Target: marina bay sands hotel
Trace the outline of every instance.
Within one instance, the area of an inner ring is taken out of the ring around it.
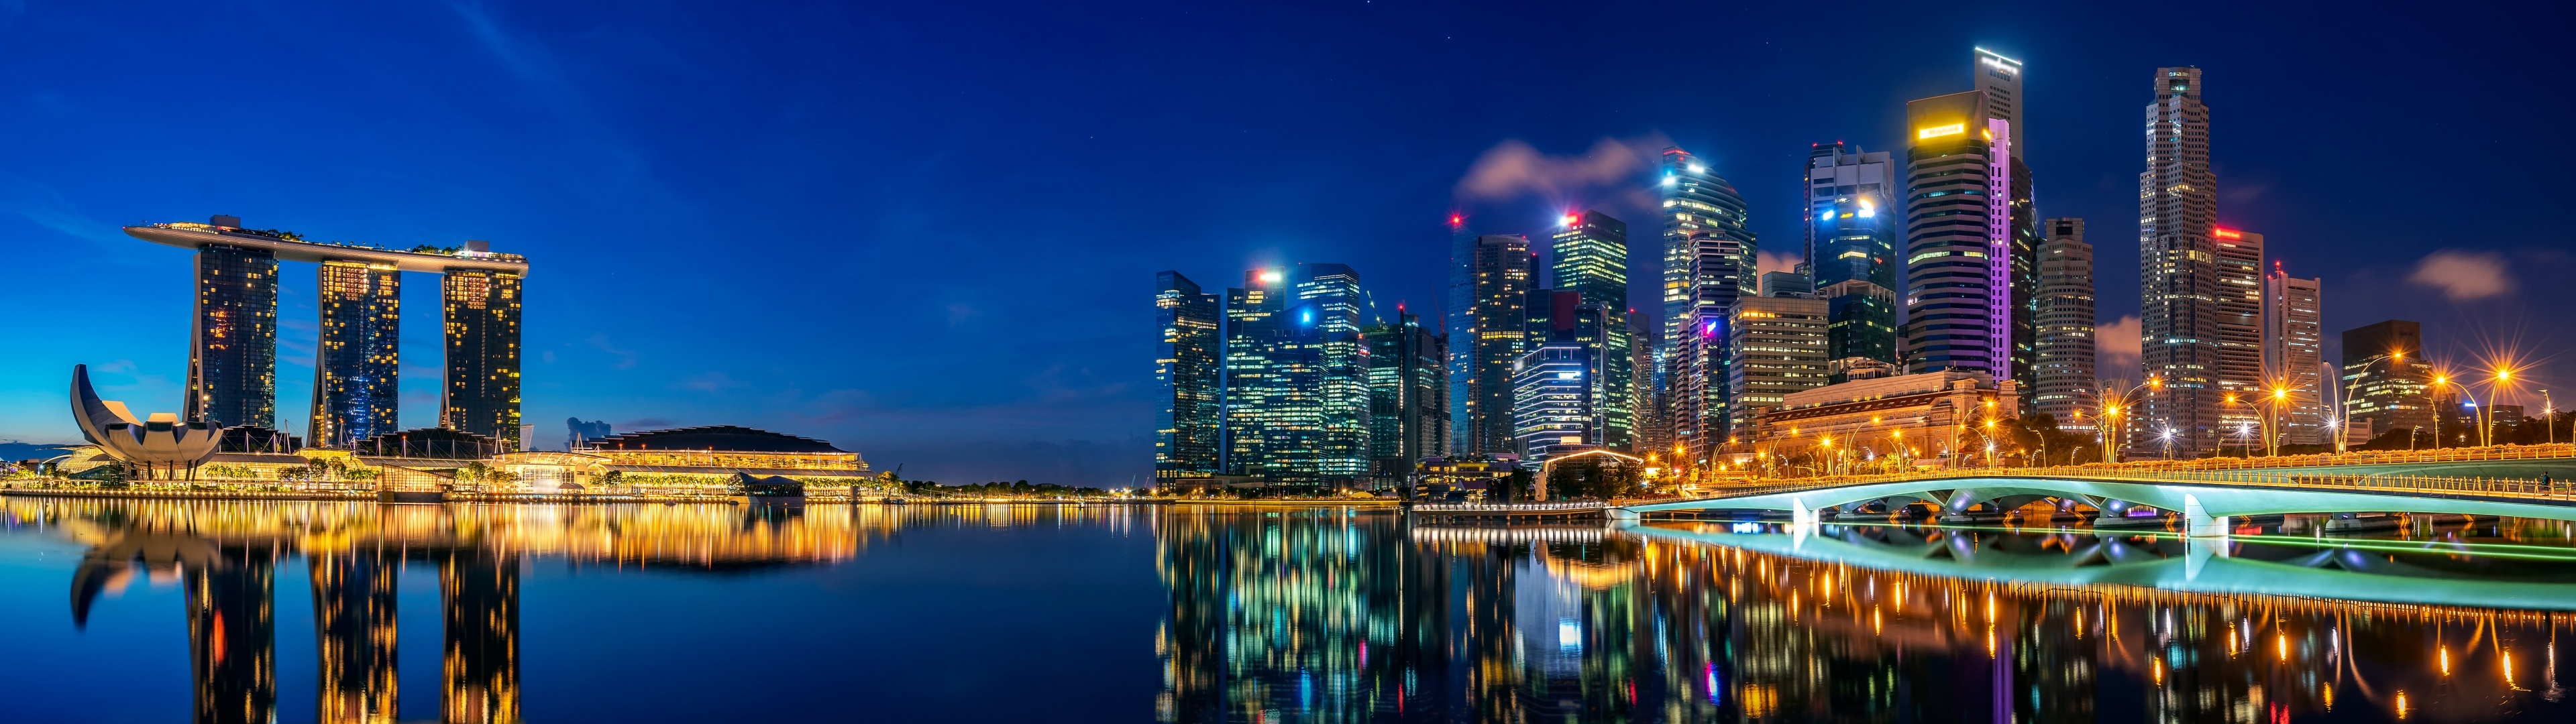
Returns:
[[[486,242],[470,241],[457,248],[422,246],[406,251],[306,241],[291,232],[245,229],[237,217],[216,215],[207,223],[180,222],[123,227],[126,233],[142,240],[195,250],[196,296],[184,416],[233,427],[275,428],[278,283],[281,260],[319,264],[319,335],[307,444],[344,449],[359,440],[397,431],[401,272],[440,273],[446,350],[440,427],[493,438],[520,450],[521,286],[529,266],[523,256],[490,252]]]

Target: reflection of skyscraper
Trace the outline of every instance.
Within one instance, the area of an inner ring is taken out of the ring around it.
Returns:
[[[318,264],[320,320],[313,402],[307,437],[308,444],[341,449],[356,441],[398,429],[399,383],[400,271],[391,265],[332,260]]]
[[[504,271],[472,269],[449,269],[442,278],[446,332],[445,390],[442,417],[444,427],[503,440],[512,449],[520,449],[520,366],[521,274]]]
[[[276,352],[277,260],[272,252],[260,249],[211,244],[199,248],[196,257],[197,295],[186,404],[183,418],[213,420],[223,426],[274,426],[275,409],[275,356]]]
[[[2155,101],[2147,107],[2147,170],[2139,176],[2142,364],[2147,377],[2163,380],[2162,390],[2145,398],[2133,448],[2162,451],[2167,443],[2160,437],[2169,431],[2171,450],[2181,458],[2212,448],[2219,433],[2219,290],[2215,179],[2209,165],[2210,113],[2201,100],[2201,70],[2191,67],[2158,68],[2154,82]]]
[[[1222,424],[1219,393],[1219,300],[1176,271],[1158,272],[1156,304],[1162,337],[1157,356],[1158,404],[1160,408],[1156,446],[1156,478],[1200,477],[1219,471]]]
[[[1160,721],[1244,721],[1296,711],[1287,721],[1366,721],[1381,702],[1398,697],[1406,683],[1391,654],[1400,635],[1406,546],[1392,521],[1294,513],[1277,517],[1195,516],[1166,518],[1158,533],[1157,567],[1171,594],[1171,611],[1155,647],[1165,664],[1166,687],[1155,705]]]
[[[488,546],[447,552],[440,569],[445,638],[442,712],[449,724],[499,724],[521,721],[517,655],[519,561],[511,554]]]
[[[393,722],[398,711],[397,642],[397,585],[400,557],[381,548],[370,546],[351,550],[309,551],[318,655],[317,720],[325,724],[371,724]]]
[[[276,688],[273,616],[273,562],[267,547],[225,549],[218,563],[183,570],[195,695],[195,722],[260,724],[274,721]]]

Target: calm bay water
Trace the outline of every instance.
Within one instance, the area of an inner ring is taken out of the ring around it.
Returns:
[[[10,655],[0,659],[10,721],[174,721],[1236,721],[2565,721],[2576,717],[2558,670],[2558,639],[2576,607],[2576,553],[2561,522],[2426,520],[2363,538],[2323,537],[2294,519],[2214,545],[2158,533],[2038,529],[1693,523],[1515,528],[1409,526],[1391,512],[1368,510],[1081,506],[817,506],[793,515],[754,515],[729,506],[412,506],[0,497],[0,619]]]

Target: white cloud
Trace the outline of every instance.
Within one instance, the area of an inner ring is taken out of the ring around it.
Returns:
[[[1557,201],[1572,201],[1584,196],[1596,196],[1605,189],[1615,193],[1626,193],[1641,183],[1641,177],[1667,141],[1659,136],[1633,139],[1600,139],[1584,154],[1559,156],[1544,154],[1519,139],[1506,140],[1483,153],[1458,184],[1456,192],[1460,198],[1480,200],[1512,200],[1534,195]]]
[[[2111,323],[2097,325],[2095,337],[2097,377],[2101,379],[2141,379],[2141,341],[2142,319],[2136,315],[2126,315]]]
[[[2506,270],[2504,256],[2495,252],[2472,252],[2444,249],[2432,253],[2420,261],[2408,282],[2441,289],[2446,297],[2454,301],[2467,301],[2504,295],[2516,289],[2516,281]]]

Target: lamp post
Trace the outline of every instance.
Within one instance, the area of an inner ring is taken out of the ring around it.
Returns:
[[[2492,404],[2500,404],[2503,392],[2508,391],[2512,383],[2512,370],[2508,367],[2498,366],[2488,381],[2489,394],[2488,401],[2491,405],[2481,408],[2482,417],[2480,423],[2481,436],[2485,445],[2490,446],[2494,445],[2493,436],[2493,420]]]
[[[2555,445],[2554,432],[2554,402],[2550,398],[2549,390],[2542,387],[2539,391],[2544,397],[2544,412],[2543,417],[2547,443]]]
[[[2101,442],[2104,462],[2117,462],[2115,452],[2115,441],[2120,431],[2121,419],[2132,404],[2130,396],[2142,388],[2149,390],[2150,397],[2161,390],[2161,378],[2151,378],[2124,391],[2114,393],[2108,386],[2102,389],[2099,396],[2099,403],[2102,408],[2100,415]]]

